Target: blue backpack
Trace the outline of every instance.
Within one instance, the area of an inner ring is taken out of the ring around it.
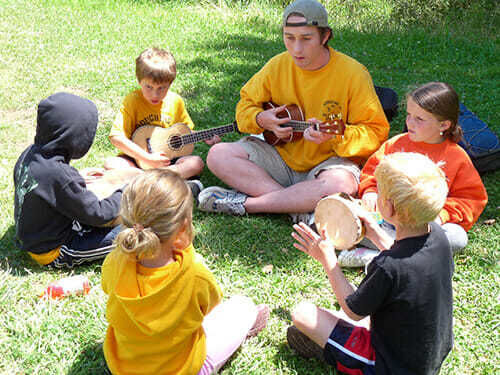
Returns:
[[[459,124],[463,131],[463,136],[459,144],[465,149],[479,173],[484,173],[496,170],[500,168],[500,142],[498,136],[481,120],[472,112],[466,108],[464,104],[460,104]]]

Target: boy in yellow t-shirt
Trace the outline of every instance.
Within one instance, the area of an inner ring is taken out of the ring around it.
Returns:
[[[161,152],[148,152],[132,141],[132,135],[138,128],[146,125],[167,128],[178,123],[183,123],[193,130],[194,125],[185,107],[183,99],[169,88],[176,77],[176,63],[172,54],[165,50],[157,48],[148,48],[142,52],[136,60],[136,75],[141,88],[132,92],[125,97],[120,110],[112,126],[109,136],[110,142],[122,152],[117,156],[107,159],[104,166],[105,169],[140,168],[138,164],[148,168],[167,168],[176,172],[186,179],[199,175],[205,164],[199,156],[189,155],[171,159]],[[189,184],[195,196],[203,187],[200,181],[190,179]],[[218,136],[214,136],[207,144],[212,145],[220,140]]]

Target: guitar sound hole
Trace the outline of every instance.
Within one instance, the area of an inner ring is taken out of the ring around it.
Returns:
[[[176,150],[180,149],[182,146],[182,141],[180,136],[175,135],[170,138],[169,144],[171,149]]]

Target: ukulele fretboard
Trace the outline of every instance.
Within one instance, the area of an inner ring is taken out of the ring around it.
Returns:
[[[215,135],[221,135],[235,131],[237,131],[237,125],[234,121],[234,123],[215,128],[204,130],[202,130],[188,134],[180,136],[178,140],[174,140],[175,143],[180,142],[181,145],[193,144],[194,143],[205,140],[210,139]]]
[[[317,131],[317,124],[312,122],[293,120],[291,120],[281,125],[283,127],[292,127],[294,131],[298,132],[302,132],[306,130],[309,126],[314,126]]]

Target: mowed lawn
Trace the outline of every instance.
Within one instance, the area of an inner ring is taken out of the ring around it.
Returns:
[[[284,49],[280,32],[282,1],[214,1],[38,0],[34,1],[0,0],[0,143],[3,149],[0,170],[0,374],[103,374],[104,360],[101,347],[107,325],[105,317],[106,297],[100,288],[100,263],[69,271],[50,271],[37,265],[15,247],[14,236],[12,171],[17,157],[34,139],[37,102],[53,93],[65,90],[95,101],[100,113],[99,127],[95,143],[87,156],[73,164],[77,168],[102,165],[104,159],[116,152],[107,139],[110,126],[124,96],[137,87],[135,76],[135,58],[145,47],[156,46],[170,49],[177,60],[178,76],[171,88],[184,97],[197,129],[206,129],[232,122],[240,88],[270,58]],[[223,369],[221,374],[335,374],[334,370],[316,361],[298,358],[286,343],[286,329],[291,323],[290,313],[299,300],[308,299],[326,308],[339,309],[321,266],[292,247],[290,218],[285,215],[257,215],[238,217],[208,214],[195,210],[194,219],[196,231],[195,246],[205,258],[227,296],[244,293],[258,303],[268,303],[272,310],[269,325],[258,337],[248,340]],[[405,94],[415,86],[434,80],[445,81],[454,86],[464,103],[500,134],[500,61],[498,34],[498,6],[485,23],[475,19],[476,13],[450,24],[434,22],[424,27],[402,27],[403,21],[391,19],[391,1],[367,0],[358,2],[337,0],[327,2],[334,34],[331,46],[361,61],[368,69],[376,85],[394,88],[403,104]],[[469,234],[470,243],[462,254],[455,256],[454,293],[454,349],[445,362],[441,374],[497,374],[500,370],[498,357],[500,314],[499,296],[500,202],[499,172],[486,174],[483,180],[489,193],[489,203],[479,221]],[[92,289],[89,295],[56,301],[39,299],[39,295],[49,282],[73,274],[82,274],[90,277]],[[399,115],[391,122],[391,135],[399,133],[403,127],[406,112],[402,104]],[[205,186],[222,184],[206,168],[201,178]],[[362,269],[347,269],[346,276],[356,284],[364,277]],[[200,142],[194,152],[205,159],[209,147]],[[223,140],[237,140],[241,135],[229,133]]]

